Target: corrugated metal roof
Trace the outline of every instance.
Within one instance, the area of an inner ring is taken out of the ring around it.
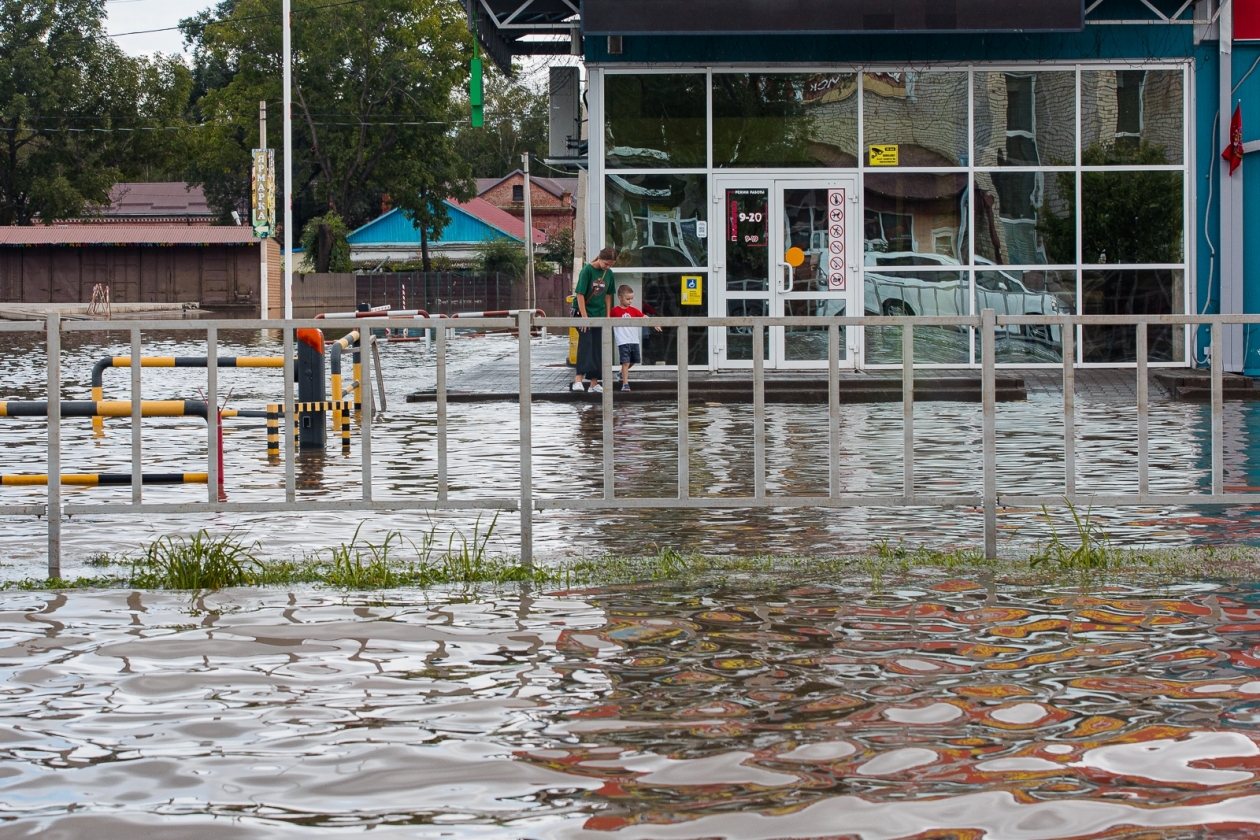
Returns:
[[[214,217],[214,213],[210,210],[202,187],[191,187],[183,182],[118,182],[111,190],[111,206],[101,211],[103,216],[166,216],[173,215]]]
[[[108,246],[141,245],[159,246],[166,245],[184,245],[188,246],[257,243],[249,226],[202,226],[135,224],[111,224],[107,225],[20,226],[0,227],[0,247],[16,247],[46,245],[79,246],[88,245]]]

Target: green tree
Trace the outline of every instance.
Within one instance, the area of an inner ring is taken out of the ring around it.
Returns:
[[[561,228],[550,235],[539,253],[543,258],[556,264],[557,272],[564,273],[572,270],[575,249],[573,228]]]
[[[305,252],[304,265],[317,273],[348,273],[354,270],[347,236],[349,232],[342,218],[332,210],[323,216],[310,219],[304,227],[300,240],[300,246]]]
[[[548,156],[548,105],[547,96],[505,76],[496,69],[488,68],[484,77],[485,126],[476,128],[462,123],[456,135],[456,145],[463,160],[467,162],[476,177],[491,178],[503,177],[522,166],[522,154],[529,152],[540,158]],[[469,107],[465,101],[462,105],[465,115]]]
[[[506,274],[516,278],[524,277],[527,261],[523,243],[512,239],[500,238],[485,241],[478,247],[476,265],[479,270],[487,274]]]
[[[456,152],[451,126],[460,119],[460,104],[453,94],[466,80],[471,41],[460,5],[452,0],[374,0],[370,3],[321,5],[293,10],[294,189],[297,224],[333,210],[353,228],[379,214],[384,194],[411,218],[426,221],[430,235],[450,222],[442,202],[448,195],[463,199],[474,194],[470,168]],[[223,214],[248,202],[249,151],[257,142],[257,110],[260,99],[275,104],[282,100],[280,0],[224,0],[217,8],[182,23],[195,57],[196,77],[206,88],[197,108],[206,125],[189,167],[189,180],[204,185],[209,201]],[[268,130],[272,147],[278,147],[279,119]]]
[[[191,74],[175,59],[158,57],[152,60],[127,58],[104,34],[104,0],[0,0],[0,225],[43,223],[79,216],[106,202],[113,183],[124,177],[166,177],[177,164],[178,136],[188,132],[166,130],[180,125],[191,89]]]

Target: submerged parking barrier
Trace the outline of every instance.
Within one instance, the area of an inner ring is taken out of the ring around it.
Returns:
[[[87,473],[83,474],[64,474],[59,477],[62,485],[85,487],[131,485],[133,478],[132,473]],[[147,473],[141,475],[141,483],[146,485],[169,484],[206,484],[208,480],[208,473]],[[46,486],[48,482],[48,474],[11,474],[0,476],[0,486]]]
[[[62,400],[60,404],[60,417],[130,417],[132,413],[132,401],[108,401],[102,400],[74,401]],[[199,400],[141,400],[141,417],[167,417],[198,416],[208,421],[207,403]],[[0,401],[0,417],[47,417],[49,410],[48,401]]]
[[[297,442],[297,417],[304,413],[324,412],[333,411],[335,420],[334,428],[339,428],[341,434],[343,454],[350,450],[351,435],[350,428],[350,403],[346,401],[324,401],[320,402],[295,403],[295,446]],[[278,459],[280,455],[280,420],[284,415],[283,407],[279,404],[268,404],[266,411],[252,412],[255,416],[260,414],[266,418],[267,432],[267,454],[270,459]]]
[[[106,369],[131,367],[132,361],[131,356],[115,356],[100,358],[93,366],[91,381],[91,395],[93,400],[99,401],[103,400],[103,374]],[[208,357],[203,356],[182,357],[176,356],[157,356],[149,357],[141,356],[140,367],[169,368],[207,368]],[[284,360],[280,357],[237,357],[219,356],[216,363],[219,368],[231,367],[242,368],[283,368]],[[93,432],[99,435],[103,432],[103,417],[95,415],[92,419]]]
[[[336,401],[342,401],[348,392],[342,392],[342,355],[347,348],[354,347],[355,380],[357,385],[360,361],[357,347],[361,335],[357,329],[331,344],[329,354],[331,394]],[[334,411],[333,423],[336,428],[341,425],[339,409]]]

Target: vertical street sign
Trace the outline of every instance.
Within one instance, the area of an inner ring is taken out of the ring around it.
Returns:
[[[274,236],[276,216],[275,163],[274,151],[269,149],[255,149],[252,153],[252,184],[251,203],[253,232],[256,237],[265,238]]]

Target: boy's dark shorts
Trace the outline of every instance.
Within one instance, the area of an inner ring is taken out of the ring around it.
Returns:
[[[641,358],[640,347],[637,343],[618,345],[619,364],[641,364]]]

